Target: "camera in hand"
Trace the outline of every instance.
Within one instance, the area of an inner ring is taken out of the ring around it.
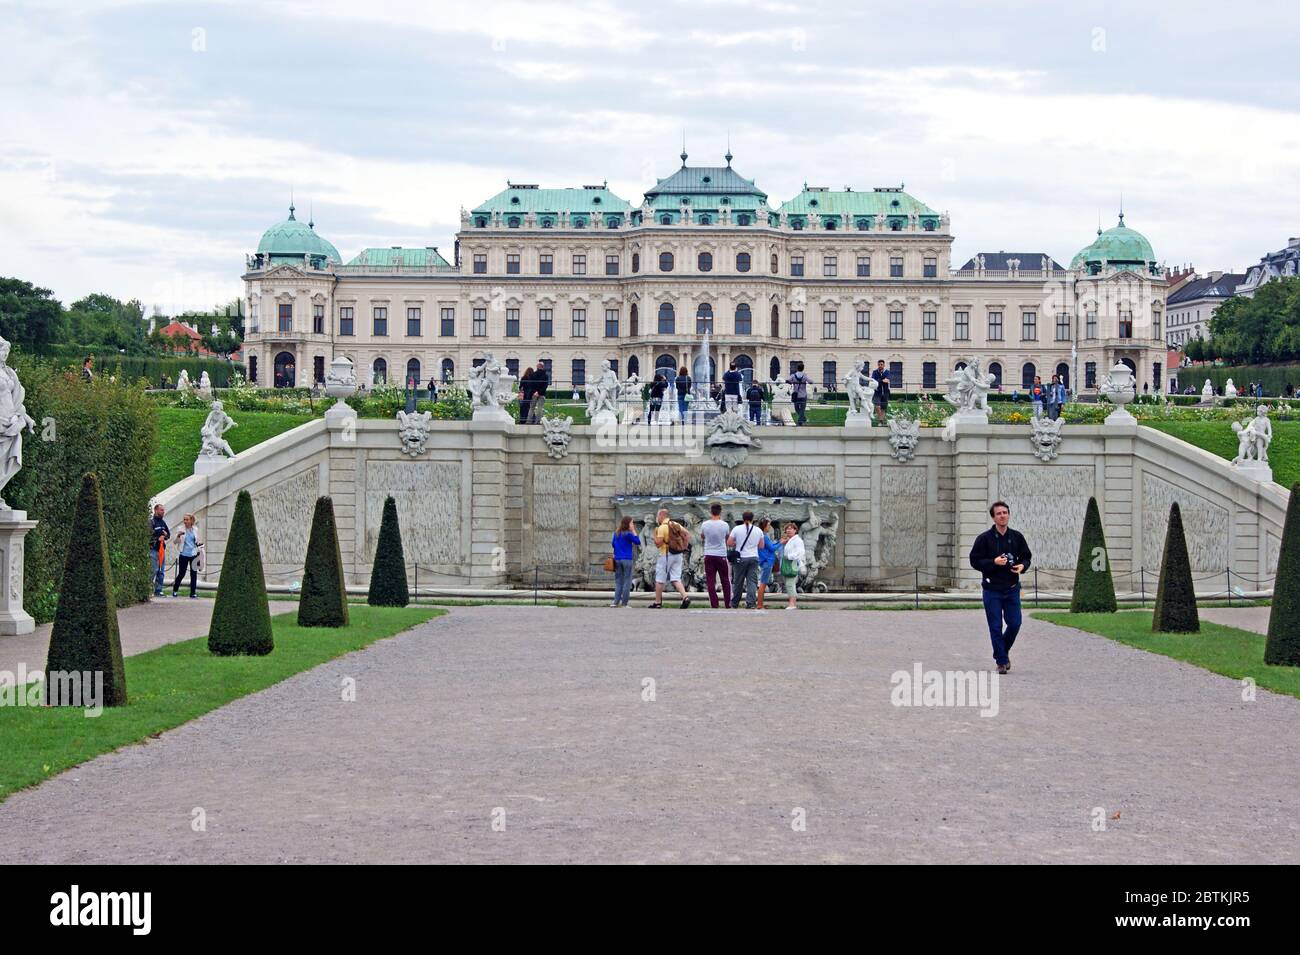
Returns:
[[[1006,562],[1006,567],[1011,567],[1015,565],[1019,562],[1015,555],[1008,553],[1004,553],[1000,555]]]

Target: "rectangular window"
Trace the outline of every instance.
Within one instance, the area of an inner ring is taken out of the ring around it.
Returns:
[[[954,312],[954,340],[959,341],[968,341],[970,338],[970,332],[969,311],[960,310]]]
[[[283,333],[293,331],[292,310],[292,303],[280,303],[278,306],[278,330]]]
[[[1131,311],[1121,311],[1119,315],[1119,338],[1133,338],[1133,323]]]
[[[837,311],[829,310],[823,310],[823,339],[837,339],[838,335],[837,330]]]
[[[520,274],[520,255],[517,253],[511,253],[506,255],[506,270],[507,274]]]
[[[923,277],[928,278],[933,278],[937,277],[937,259],[934,257],[925,257],[923,261]]]
[[[1097,363],[1090,361],[1085,363],[1085,386],[1091,390],[1097,387]]]
[[[571,368],[572,382],[573,387],[577,388],[585,385],[585,359],[573,359]]]
[[[837,363],[832,360],[823,361],[823,388],[829,391],[834,391],[838,386]]]
[[[407,325],[406,332],[407,336],[418,337],[421,333],[421,308],[417,307],[407,307]]]
[[[553,254],[541,254],[539,257],[539,274],[548,275],[553,274]]]
[[[889,340],[903,340],[903,311],[891,311],[889,314]]]
[[[1097,339],[1097,313],[1094,311],[1088,311],[1086,314],[1086,339],[1093,340]]]
[[[902,391],[904,387],[903,364],[901,361],[892,361],[889,365],[890,388],[893,390]]]
[[[507,372],[517,379],[519,374],[519,360],[516,358],[511,358],[506,361]],[[482,360],[476,360],[476,366],[482,363]]]
[[[553,336],[553,311],[549,308],[540,308],[538,311],[538,333],[539,337],[548,338]]]
[[[573,337],[586,337],[587,333],[586,318],[586,310],[576,308],[571,311],[571,324]]]
[[[443,307],[440,311],[440,336],[445,337],[455,337],[455,307]]]
[[[373,307],[373,332],[374,336],[388,336],[388,324],[387,307]]]
[[[739,335],[748,335],[752,333],[752,313],[747,307],[743,308],[738,307],[735,316],[735,333]]]
[[[487,257],[485,253],[475,253],[473,256],[473,274],[485,274],[487,271]]]
[[[933,389],[937,387],[937,367],[935,362],[923,362],[923,376],[922,387],[926,389]]]
[[[619,334],[619,309],[606,309],[605,316],[605,337],[617,338]]]
[[[252,299],[249,304],[249,315],[248,328],[251,333],[260,333],[259,305],[257,299]]]
[[[870,256],[857,256],[856,272],[858,277],[870,277],[871,273],[871,261]]]
[[[995,312],[991,311],[988,314],[988,333],[987,337],[989,341],[1003,341],[1003,313],[999,311]]]
[[[860,310],[856,312],[855,325],[855,338],[858,340],[870,340],[870,310]]]
[[[1071,319],[1069,313],[1058,313],[1056,320],[1056,328],[1055,339],[1058,341],[1070,341],[1072,336]]]
[[[487,308],[472,308],[472,334],[476,337],[485,337],[487,334]]]
[[[1036,312],[1031,312],[1027,311],[1022,313],[1022,341],[1037,341],[1037,331]]]
[[[620,270],[620,260],[618,255],[607,255],[605,261],[606,275],[618,275]]]
[[[903,258],[899,256],[890,257],[890,277],[903,277]]]
[[[572,257],[572,275],[586,275],[586,258],[585,254],[574,254]]]
[[[324,334],[325,330],[325,324],[324,305],[317,304],[313,306],[313,332],[316,334]]]
[[[804,337],[804,313],[801,311],[791,311],[789,323],[789,337],[792,339],[802,340]]]
[[[803,256],[796,256],[792,255],[790,261],[791,276],[804,276],[804,260]]]
[[[837,256],[824,256],[823,263],[823,273],[824,277],[837,277],[838,260]]]
[[[339,309],[339,332],[340,336],[352,336],[355,334],[354,327],[354,315],[352,306],[341,306]]]
[[[520,310],[517,308],[508,308],[506,311],[506,337],[520,337]]]
[[[1161,313],[1157,310],[1153,310],[1153,338],[1158,340],[1161,336]]]
[[[933,341],[937,340],[937,313],[933,311],[927,311],[923,313],[923,340],[929,341]]]

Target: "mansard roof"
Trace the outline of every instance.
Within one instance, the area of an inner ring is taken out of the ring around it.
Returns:
[[[508,183],[507,188],[472,210],[472,214],[511,213],[525,214],[532,213],[627,213],[631,208],[628,202],[611,192],[606,185],[572,188],[542,189],[535,185]]]
[[[346,264],[352,266],[367,266],[390,267],[395,265],[405,268],[429,268],[453,270],[453,266],[433,247],[416,248],[394,247],[371,247],[363,249]]]
[[[907,216],[913,214],[920,216],[938,216],[937,212],[904,191],[902,187],[878,187],[869,191],[858,191],[847,188],[843,190],[831,190],[825,187],[811,187],[805,184],[803,190],[796,196],[781,205],[778,211],[788,214],[810,214]]]

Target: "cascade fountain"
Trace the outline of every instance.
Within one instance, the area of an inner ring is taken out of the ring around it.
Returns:
[[[719,412],[711,396],[712,384],[712,371],[709,333],[706,331],[692,364],[691,374],[692,378],[692,387],[688,415],[690,422],[703,423],[717,416]]]

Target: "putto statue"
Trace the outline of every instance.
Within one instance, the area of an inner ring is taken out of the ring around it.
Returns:
[[[1235,467],[1245,464],[1268,465],[1268,449],[1273,436],[1271,421],[1268,416],[1266,406],[1260,404],[1257,408],[1256,416],[1245,425],[1238,421],[1232,422],[1232,429],[1236,433],[1239,443],[1237,456],[1231,461]]]
[[[754,436],[753,427],[750,422],[735,410],[728,409],[719,415],[710,422],[704,443],[712,461],[716,464],[726,468],[735,468],[745,460],[751,448],[762,448],[762,441]]]
[[[769,383],[773,396],[770,409],[770,421],[792,427],[795,423],[791,386],[779,378],[773,378]]]
[[[16,373],[7,363],[11,347],[9,342],[0,337],[0,490],[2,490],[22,467],[22,431],[25,429],[34,434],[34,421],[27,413],[25,406],[25,390]],[[11,510],[10,506],[0,497],[0,510],[7,511]]]
[[[186,369],[181,369],[177,379],[175,390],[186,394],[194,389]]]
[[[429,435],[432,428],[432,415],[430,411],[408,413],[404,410],[399,410],[396,416],[402,453],[414,457],[424,453]]]
[[[903,414],[891,415],[888,421],[890,430],[889,443],[892,449],[891,457],[900,462],[906,462],[912,460],[919,440],[920,426],[920,421]]]
[[[1063,418],[1054,419],[1044,416],[1036,416],[1031,419],[1032,432],[1030,438],[1035,457],[1044,462],[1051,461],[1057,457],[1062,440],[1062,429],[1064,422]]]
[[[468,388],[475,414],[483,411],[494,417],[498,414],[508,420],[509,416],[502,406],[510,401],[514,394],[513,384],[516,380],[489,351],[481,365],[472,368],[468,380]]]
[[[200,381],[198,387],[199,393],[205,397],[210,397],[212,393],[212,384],[208,373],[206,370],[201,373]]]
[[[610,362],[607,360],[602,363],[602,369],[596,381],[585,385],[588,418],[593,425],[604,421],[617,421],[618,408],[621,386]]]
[[[572,436],[570,431],[573,421],[571,417],[558,415],[550,416],[542,415],[543,430],[542,435],[549,457],[553,459],[561,459],[567,456]]]
[[[224,411],[222,401],[215,400],[201,430],[202,445],[199,457],[212,458],[233,457],[235,453],[224,438],[224,433],[237,425]]]
[[[950,386],[946,399],[961,413],[981,413],[986,416],[988,411],[988,393],[993,387],[996,380],[993,375],[980,373],[980,359],[974,357],[970,363],[958,369],[945,382]]]
[[[870,416],[872,402],[878,383],[870,375],[867,369],[867,362],[860,364],[854,363],[849,373],[844,378],[849,405],[849,415],[855,416]]]
[[[1224,398],[1230,398],[1237,397],[1239,393],[1234,384],[1233,379],[1229,377],[1226,380],[1224,388]]]
[[[625,381],[620,384],[619,393],[619,402],[621,409],[621,422],[626,425],[635,423],[643,416],[644,410],[641,395],[642,384],[637,373],[632,373]]]
[[[1202,389],[1201,394],[1203,400],[1212,400],[1215,396],[1215,391],[1211,379],[1207,378]]]

